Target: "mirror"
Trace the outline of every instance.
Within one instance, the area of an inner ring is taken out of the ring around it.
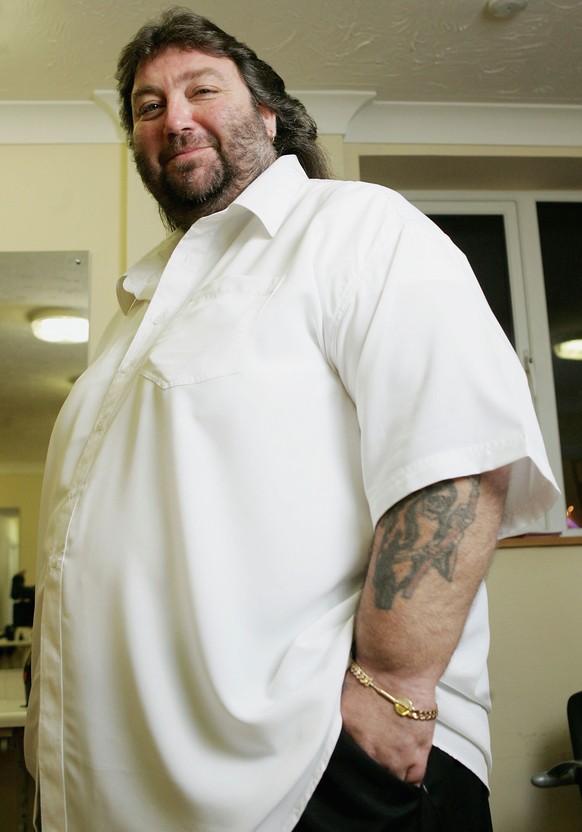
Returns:
[[[13,601],[11,595],[13,577],[19,572],[19,546],[20,514],[18,509],[6,508],[0,508],[0,633],[13,623]]]
[[[69,252],[0,252],[0,377],[2,381],[2,395],[0,399],[0,457],[3,470],[20,470],[24,467],[43,468],[52,426],[74,380],[83,372],[87,362],[87,344],[51,344],[37,340],[32,333],[29,319],[37,310],[51,307],[81,310],[86,317],[88,308],[88,252]]]
[[[12,623],[13,602],[10,598],[11,586],[6,584],[21,570],[25,570],[25,583],[34,584],[40,486],[50,437],[55,419],[74,381],[85,369],[87,362],[87,344],[48,343],[33,337],[30,318],[41,309],[54,308],[80,311],[86,318],[88,313],[89,256],[87,251],[61,251],[57,252],[0,252],[0,377],[2,381],[0,400],[0,503],[3,528],[10,530],[0,549],[0,631]],[[18,520],[10,511],[16,511],[19,517],[18,546],[13,546],[14,525]]]

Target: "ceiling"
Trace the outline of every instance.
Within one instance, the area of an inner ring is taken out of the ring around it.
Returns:
[[[525,9],[509,19],[495,19],[486,12],[486,0],[294,0],[253,0],[252,4],[231,0],[201,0],[183,3],[248,43],[281,74],[290,90],[374,90],[377,101],[463,102],[582,105],[582,0],[529,0]],[[113,89],[117,54],[144,21],[155,16],[169,3],[139,0],[0,0],[0,101],[91,100],[95,90]],[[37,296],[14,300],[16,261],[4,254],[0,259],[0,370],[3,390],[0,407],[0,466],[42,464],[52,422],[85,355],[68,347],[42,347],[29,336],[26,306],[50,305]],[[87,253],[69,252],[58,262],[43,254],[19,262],[18,268],[30,270],[24,285],[33,287],[32,275],[41,276],[45,291],[57,297],[63,282],[80,273],[77,258],[86,261]],[[66,358],[58,371],[52,357]]]
[[[290,90],[332,89],[377,91],[377,100],[396,101],[499,102],[582,104],[582,64],[579,56],[582,37],[582,0],[530,0],[525,9],[509,19],[493,18],[485,12],[487,0],[296,0],[253,0],[252,4],[231,0],[192,0],[183,3],[248,43],[281,74]],[[171,3],[145,0],[0,0],[0,100],[90,99],[94,90],[114,88],[113,74],[118,53],[143,22]]]

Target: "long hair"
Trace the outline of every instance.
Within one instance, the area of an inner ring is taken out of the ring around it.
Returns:
[[[309,178],[333,178],[325,152],[317,142],[317,126],[301,102],[288,94],[282,78],[248,46],[222,30],[210,21],[185,8],[175,7],[164,11],[159,20],[146,23],[121,52],[115,77],[119,96],[121,125],[126,134],[129,145],[132,146],[133,120],[131,98],[135,75],[141,62],[150,60],[171,45],[186,50],[198,50],[217,57],[227,57],[235,63],[255,102],[272,110],[276,114],[277,128],[274,146],[278,156],[296,154]]]

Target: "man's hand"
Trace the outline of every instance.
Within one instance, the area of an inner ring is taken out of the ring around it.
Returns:
[[[410,784],[419,786],[424,778],[428,756],[431,749],[435,723],[431,721],[420,721],[397,715],[392,704],[384,699],[373,690],[360,684],[348,669],[344,682],[341,705],[344,729],[365,752],[378,763],[388,769],[398,778]],[[415,692],[390,688],[388,682],[374,677],[375,682],[396,697],[404,695],[411,699],[415,707],[428,710],[434,707],[434,689],[424,694],[415,685]]]

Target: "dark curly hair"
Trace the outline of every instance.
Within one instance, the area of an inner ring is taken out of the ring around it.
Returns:
[[[196,49],[216,57],[227,57],[235,63],[255,102],[272,110],[276,114],[277,128],[274,146],[278,156],[296,154],[309,178],[328,178],[332,176],[326,154],[317,141],[317,127],[301,102],[288,94],[282,78],[248,46],[222,30],[209,20],[185,8],[175,7],[164,11],[159,20],[146,23],[121,52],[115,77],[119,96],[121,123],[131,147],[133,127],[131,96],[136,72],[140,63],[152,59],[170,45],[187,50]]]

